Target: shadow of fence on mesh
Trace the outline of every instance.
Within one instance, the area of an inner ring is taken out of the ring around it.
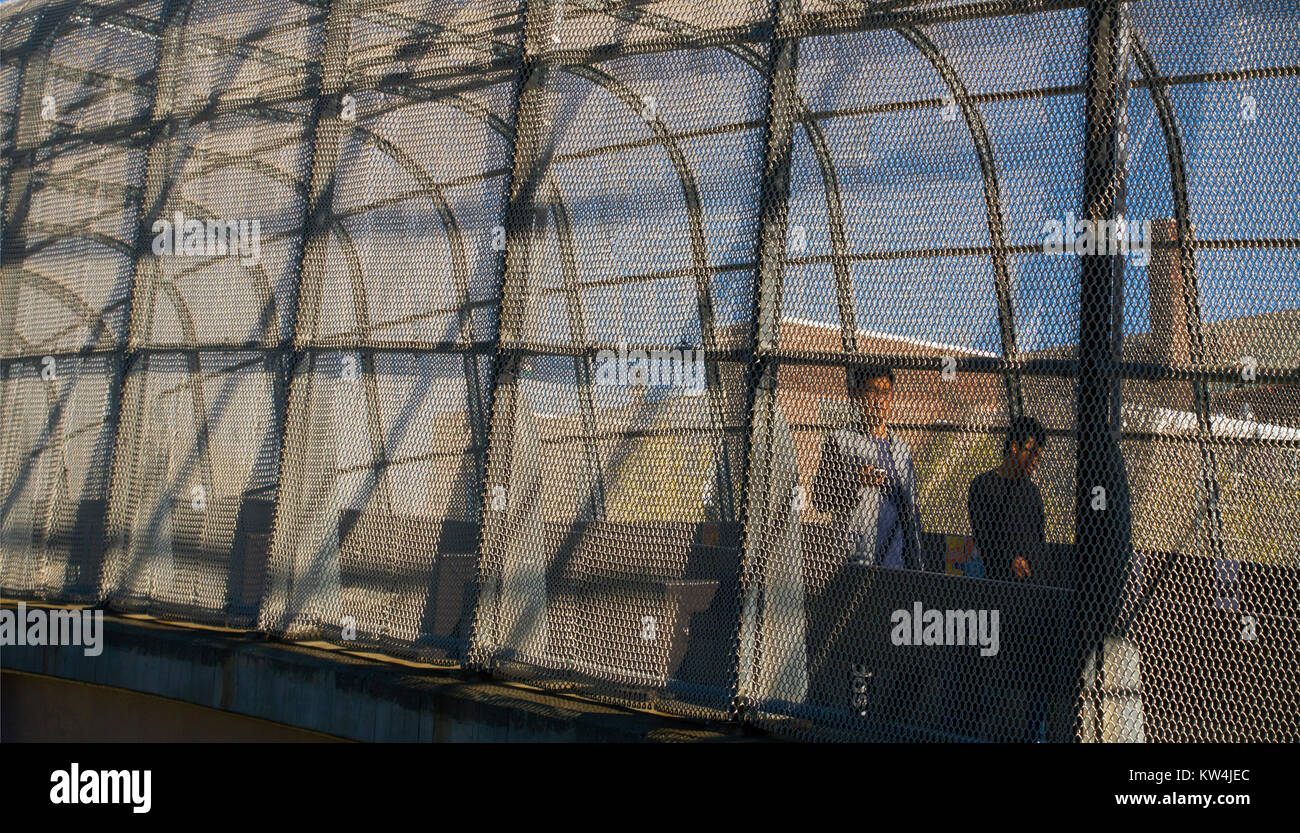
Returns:
[[[338,643],[469,668],[591,698],[821,740],[1282,740],[1300,737],[1296,571],[1300,568],[1300,196],[1291,184],[1300,13],[1274,4],[807,0],[543,2],[539,0],[260,0],[235,6],[202,0],[53,0],[0,7],[0,180],[4,181],[0,317],[0,594]]]

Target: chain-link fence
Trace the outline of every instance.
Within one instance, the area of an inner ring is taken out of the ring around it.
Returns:
[[[4,180],[0,316],[0,593],[21,598],[79,602],[448,662],[604,700],[750,723],[793,738],[874,740],[1282,740],[1300,736],[1300,8],[1288,0],[927,0],[396,0],[54,2],[0,6],[0,176]]]

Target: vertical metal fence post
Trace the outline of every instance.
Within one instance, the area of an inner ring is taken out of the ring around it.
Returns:
[[[325,0],[322,57],[306,139],[309,145],[308,194],[301,227],[296,280],[289,316],[288,335],[281,346],[278,393],[284,398],[277,405],[279,444],[277,470],[277,483],[271,549],[275,549],[277,539],[284,535],[281,515],[285,466],[291,464],[303,467],[306,454],[292,460],[286,453],[290,437],[290,407],[298,396],[309,396],[310,377],[294,385],[294,372],[315,335],[316,317],[315,302],[319,294],[319,278],[326,271],[329,232],[332,221],[332,206],[339,154],[344,129],[338,110],[347,81],[347,57],[353,0]],[[268,631],[265,606],[271,577],[269,569],[261,584],[256,627]],[[313,304],[306,334],[299,327],[305,288]],[[300,474],[293,482],[302,482]]]
[[[765,520],[770,509],[768,467],[779,363],[770,353],[779,346],[782,295],[788,234],[791,164],[796,103],[799,38],[790,32],[801,13],[801,0],[774,0],[770,18],[773,22],[769,60],[763,172],[759,208],[761,225],[750,346],[752,353],[747,392],[749,425],[744,494],[739,517],[743,532],[741,568],[741,620],[739,624],[737,680],[733,712],[742,720],[753,699],[759,610],[764,581],[759,572]]]
[[[35,12],[31,30],[23,45],[13,111],[4,138],[6,163],[0,173],[0,287],[0,374],[0,382],[7,382],[7,377],[25,360],[18,345],[17,314],[22,276],[20,265],[25,255],[26,238],[22,231],[23,219],[26,214],[39,135],[46,60],[64,18],[75,10],[75,3],[66,2],[43,7]],[[5,471],[13,471],[19,479],[27,475],[29,454],[9,454],[10,443],[2,443],[0,450],[0,483],[5,482]],[[11,495],[17,483],[9,488],[10,494],[0,495],[0,528],[13,510]],[[12,573],[8,566],[13,553],[0,552],[0,584]],[[24,576],[29,565],[23,565]]]
[[[152,296],[158,264],[150,252],[150,241],[145,232],[158,217],[170,186],[171,147],[176,127],[174,119],[176,75],[184,53],[185,28],[194,0],[171,0],[164,7],[160,16],[159,42],[153,94],[145,120],[150,139],[146,155],[137,228],[133,243],[134,259],[127,291],[127,334],[115,372],[110,405],[114,439],[106,504],[104,562],[100,570],[98,595],[104,601],[110,590],[110,566],[116,534],[112,495],[115,490],[134,487],[135,473],[123,469],[123,460],[130,458],[130,439],[122,433],[126,379],[135,358],[142,326],[147,328],[147,321],[141,322],[139,298],[142,291]]]
[[[128,341],[128,355],[139,347],[139,336],[147,336],[158,265],[156,258],[150,256],[150,246],[143,229],[157,219],[173,184],[170,173],[172,143],[177,131],[175,91],[178,80],[176,75],[183,60],[187,21],[193,6],[193,0],[173,0],[164,9],[160,33],[159,54],[155,78],[155,90],[149,113],[149,128],[153,133],[146,159],[145,177],[142,190],[140,224],[135,247],[136,255],[129,289],[131,300]],[[143,314],[139,302],[142,289],[147,295]]]
[[[150,140],[146,155],[135,234],[133,242],[134,260],[126,293],[127,333],[115,370],[109,405],[113,428],[112,458],[109,462],[111,471],[109,490],[116,488],[119,478],[116,465],[124,440],[121,435],[123,399],[127,375],[134,357],[136,320],[134,310],[141,265],[147,262],[147,268],[157,267],[150,257],[150,240],[145,231],[157,217],[170,183],[168,171],[171,156],[170,149],[174,125],[172,120],[177,64],[183,54],[185,24],[194,0],[168,0],[161,10],[153,93],[144,119]],[[99,594],[102,598],[108,589],[102,583],[108,577],[101,566]],[[112,518],[105,517],[106,533]],[[103,558],[107,561],[109,553],[106,545]],[[106,516],[110,502],[106,494]]]
[[[36,179],[34,170],[42,141],[40,124],[43,120],[46,68],[50,54],[65,23],[79,8],[78,2],[63,2],[49,5],[37,13],[37,19],[24,47],[16,108],[10,127],[12,146],[3,184],[3,240],[0,258],[0,351],[7,359],[19,357],[16,312],[19,305],[19,285],[23,279],[20,265],[26,254],[27,239],[22,232]],[[86,565],[89,570],[79,570],[77,584],[60,590],[91,602],[100,602],[103,551],[99,561]],[[116,433],[116,406],[120,398],[122,361],[120,355],[112,358],[113,371],[108,390],[107,419]],[[107,464],[111,472],[111,456]]]
[[[308,175],[309,190],[300,233],[301,241],[298,254],[297,277],[289,318],[289,335],[285,346],[292,357],[289,363],[289,373],[302,350],[314,334],[315,318],[309,319],[307,337],[298,331],[304,288],[317,289],[310,279],[325,272],[329,230],[332,222],[331,209],[337,173],[337,165],[344,128],[337,111],[347,80],[347,48],[354,0],[324,0],[323,7],[325,16],[321,66],[315,88],[314,101],[305,136],[310,156]]]
[[[536,200],[548,163],[542,158],[545,145],[543,88],[546,68],[532,47],[543,43],[548,16],[543,14],[544,5],[536,0],[523,0],[520,12],[522,27],[518,73],[513,97],[514,141],[510,175],[507,183],[505,212],[506,248],[502,258],[493,368],[487,467],[481,484],[477,579],[478,591],[465,667],[472,670],[489,670],[495,641],[491,623],[492,611],[498,601],[494,583],[492,537],[501,533],[502,513],[492,512],[492,483],[503,484],[509,479],[519,371],[520,353],[508,345],[520,341],[527,300],[529,259],[535,231],[540,218]]]
[[[1074,735],[1102,739],[1101,693],[1105,663],[1102,649],[1122,594],[1132,547],[1128,483],[1119,443],[1119,380],[1112,329],[1116,321],[1116,272],[1123,267],[1122,255],[1101,253],[1080,256],[1079,369],[1077,396],[1077,450],[1074,575],[1077,659]],[[1088,62],[1085,90],[1085,141],[1083,167],[1083,217],[1097,229],[1114,218],[1123,205],[1123,162],[1120,138],[1128,84],[1123,0],[1090,0],[1087,6]],[[1090,699],[1092,725],[1085,725],[1085,698]]]

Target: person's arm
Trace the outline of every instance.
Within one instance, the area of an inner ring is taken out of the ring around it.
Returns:
[[[1045,526],[1045,513],[1040,490],[1032,481],[1034,500],[1032,508],[1035,534],[1031,543],[1031,556],[1029,577],[1041,582],[1045,580],[1044,570],[1048,567],[1046,555]]]
[[[851,510],[856,494],[856,489],[848,471],[844,457],[840,452],[834,434],[828,434],[823,443],[818,468],[813,482],[811,500],[816,509],[830,514],[837,519]]]
[[[1017,537],[1012,546],[1013,559],[1010,565],[1010,578],[1015,579],[1033,579],[1035,570],[1040,568],[1043,539],[1043,511],[1041,497],[1036,485],[1032,481],[1028,481],[1028,497],[1022,501],[1017,501],[1012,510],[1023,514],[1014,527]]]
[[[915,467],[909,451],[904,443],[904,454],[906,461],[906,470],[907,482],[905,492],[907,522],[905,546],[911,548],[913,552],[912,563],[916,565],[916,569],[924,571],[929,569],[924,548],[921,539],[921,518],[916,500],[917,482]]]
[[[990,528],[992,521],[987,515],[992,511],[990,496],[986,487],[984,478],[981,474],[972,480],[968,489],[968,513],[971,530],[971,536],[984,566],[984,573],[987,578],[1003,578],[1006,571],[995,559],[1003,555],[993,552],[993,543]]]
[[[968,486],[967,507],[972,540],[986,566],[988,562],[988,556],[984,551],[982,544],[982,519],[977,514],[977,508],[979,501],[977,493],[977,485],[979,481],[978,477],[973,479]]]
[[[1035,505],[1035,514],[1037,537],[1037,548],[1040,553],[1045,551],[1045,514],[1044,505],[1042,501],[1041,492],[1034,483]]]

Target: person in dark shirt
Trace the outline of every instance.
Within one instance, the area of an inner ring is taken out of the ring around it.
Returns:
[[[974,477],[968,492],[968,511],[973,538],[984,562],[987,579],[1028,582],[1043,576],[1045,555],[1044,508],[1039,487],[1031,480],[1045,442],[1045,429],[1035,418],[1023,417],[1011,421],[1000,466]],[[1022,610],[1019,615],[1029,621],[1019,632],[1032,635],[1032,641],[1016,646],[1001,675],[993,674],[984,688],[985,710],[989,709],[1012,689],[1024,690],[1026,713],[1019,740],[1030,743],[1043,739],[1047,709],[1047,674],[1043,644],[1048,638],[1041,610]]]
[[[1045,551],[1044,508],[1039,488],[1031,479],[1045,440],[1045,431],[1038,421],[1029,416],[1012,421],[1004,447],[1004,457],[1000,466],[974,477],[968,492],[968,511],[973,538],[983,560],[987,577],[996,580],[1032,579]]]

